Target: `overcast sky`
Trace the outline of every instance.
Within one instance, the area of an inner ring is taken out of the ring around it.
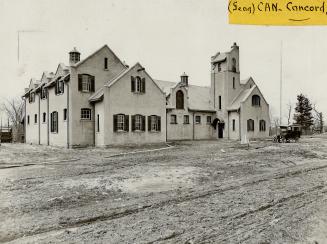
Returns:
[[[284,115],[287,115],[286,106],[289,102],[295,103],[297,93],[305,93],[327,117],[327,40],[327,27],[276,27],[228,25],[227,0],[86,0],[0,0],[0,33],[1,37],[0,56],[1,83],[0,97],[14,97],[22,94],[32,76],[40,80],[43,70],[55,72],[59,61],[68,64],[68,53],[75,45],[81,53],[82,59],[106,43],[123,60],[130,66],[139,61],[154,79],[177,81],[184,71],[189,75],[191,84],[210,86],[210,57],[218,51],[228,51],[234,41],[240,46],[240,66],[242,79],[252,75],[270,105],[274,115],[279,116],[280,45],[283,40],[284,73],[283,102]],[[34,31],[20,33],[20,54],[18,63],[18,31]]]

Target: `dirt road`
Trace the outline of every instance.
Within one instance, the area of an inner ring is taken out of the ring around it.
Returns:
[[[143,148],[124,148],[72,150],[24,145],[15,145],[3,144],[0,149],[0,232],[0,242],[19,243],[316,243],[327,243],[327,135],[318,137],[301,139],[300,143],[280,144],[264,141],[253,142],[249,147],[240,145],[236,142],[224,141],[207,141],[178,143],[172,147],[159,150],[164,145],[150,146]]]

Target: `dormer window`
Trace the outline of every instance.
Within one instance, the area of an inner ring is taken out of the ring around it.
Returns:
[[[133,77],[135,76],[131,76],[131,91],[135,93],[145,93],[145,78],[141,78],[140,76]]]
[[[79,74],[78,77],[78,90],[84,92],[94,92],[94,86],[95,80],[94,76],[93,76],[86,74]]]
[[[29,98],[29,103],[34,103],[35,101],[35,93],[33,92],[31,92]]]
[[[41,89],[41,99],[46,99],[47,97],[47,88],[43,85]]]
[[[60,95],[64,93],[64,82],[62,79],[61,81],[59,77],[56,82],[55,89],[55,93],[56,95]]]
[[[218,70],[218,72],[221,72],[221,63],[219,63],[217,64]]]

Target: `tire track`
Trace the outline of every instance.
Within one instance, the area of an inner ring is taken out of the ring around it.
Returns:
[[[327,168],[327,163],[319,166],[302,168],[298,169],[291,168],[286,172],[276,172],[271,175],[263,175],[257,176],[258,179],[246,182],[241,182],[241,184],[235,184],[235,182],[228,182],[226,186],[222,186],[207,190],[196,189],[183,195],[166,200],[140,206],[137,204],[132,205],[127,208],[112,209],[111,213],[85,218],[81,218],[71,222],[62,222],[58,224],[60,225],[21,233],[1,239],[0,242],[4,241],[4,242],[16,240],[24,237],[28,237],[61,230],[66,229],[80,227],[100,222],[114,220],[145,211],[149,209],[158,209],[168,205],[180,204],[186,202],[207,197],[224,192],[233,190],[271,180],[274,180],[293,176]],[[280,199],[275,202],[264,205],[255,210],[254,210],[236,215],[234,218],[241,218],[252,213],[265,210],[274,206],[280,202],[284,202],[294,198],[303,196],[309,189],[303,189],[303,192]],[[316,186],[318,190],[324,188],[324,186]],[[224,218],[228,218],[231,216],[227,216]]]

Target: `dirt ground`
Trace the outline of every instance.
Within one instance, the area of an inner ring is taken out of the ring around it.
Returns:
[[[299,143],[278,144],[268,141],[251,142],[250,147],[231,141],[203,141],[175,143],[168,147],[164,145],[155,145],[135,148],[129,147],[102,149],[62,149],[50,147],[19,144],[1,144],[0,152],[0,242],[19,243],[186,243],[256,243],[260,244],[277,243],[327,243],[327,134],[319,136],[301,138]]]

